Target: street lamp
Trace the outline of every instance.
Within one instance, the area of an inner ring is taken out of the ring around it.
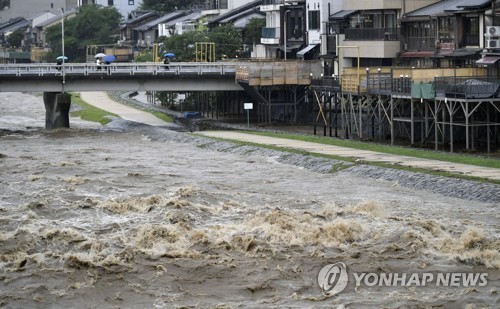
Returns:
[[[64,87],[65,81],[65,55],[64,36],[64,9],[62,8],[58,10],[62,11],[61,12],[61,28],[62,46],[62,79],[63,87]],[[64,93],[64,88],[62,89]]]
[[[286,62],[287,58],[287,49],[286,51],[287,43],[286,45],[287,39],[287,15],[290,11],[291,10],[286,10],[284,14],[284,39],[283,37],[284,45],[284,59]]]

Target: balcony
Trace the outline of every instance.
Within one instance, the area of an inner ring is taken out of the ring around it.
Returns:
[[[280,29],[279,27],[275,28],[262,28],[262,32],[261,41],[262,44],[279,44],[280,36]]]
[[[333,77],[325,76],[326,77],[316,78],[312,78],[311,80],[311,84],[312,88],[321,89],[327,89],[340,90],[340,81],[338,77],[338,76]]]
[[[279,11],[280,7],[283,6],[285,1],[283,0],[263,0],[262,3],[262,5],[260,5],[260,11],[264,12],[275,11]]]
[[[399,29],[395,28],[350,28],[345,30],[345,40],[366,41],[399,41]]]
[[[279,32],[280,32],[280,28],[275,28],[277,27],[271,28],[264,28],[266,27],[262,28],[262,38],[278,38],[280,37]]]
[[[336,48],[337,50],[337,45],[336,36],[330,35],[329,34],[326,38],[327,49],[327,53],[330,54],[335,54],[337,53]]]
[[[436,39],[435,35],[430,37],[408,37],[406,41],[406,45],[405,49],[413,51],[414,50],[422,50],[435,51],[436,49]]]
[[[284,4],[284,0],[263,0],[262,3],[262,5],[277,5]]]
[[[216,1],[206,1],[203,6],[203,10],[207,11],[208,10],[218,10],[219,8],[218,2]]]

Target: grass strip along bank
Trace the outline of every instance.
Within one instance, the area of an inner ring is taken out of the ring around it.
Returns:
[[[477,181],[495,184],[500,184],[500,181],[478,177],[443,171],[411,167],[378,162],[366,161],[344,156],[320,154],[300,150],[262,144],[229,139],[210,137],[211,139],[230,141],[238,145],[247,145],[282,151],[319,157],[334,159],[349,162],[356,164],[363,164],[401,170],[445,177]],[[428,156],[426,152],[432,152],[427,150],[407,149],[412,151],[408,152],[402,147],[396,146],[376,145],[383,148],[373,147],[374,145],[365,145],[366,142],[354,142],[353,145],[359,147],[349,147],[355,149],[377,151],[377,152],[431,159],[447,162],[452,162],[468,164],[472,165],[489,167],[498,167],[499,160],[486,158],[474,157],[474,160],[461,160],[455,157],[461,157],[466,155],[454,155],[454,161],[448,160],[449,155],[444,153],[436,153],[436,156]],[[243,133],[303,141],[348,147],[346,144],[336,144],[332,141],[324,141],[332,138],[322,138],[311,136],[312,137],[284,133],[262,132],[240,131]],[[344,143],[344,140],[339,141]],[[416,156],[420,153],[421,156]],[[477,164],[472,164],[471,161]]]
[[[160,111],[156,110],[153,108],[149,108],[140,104],[134,104],[127,100],[122,98],[120,94],[125,93],[127,92],[118,92],[108,91],[107,93],[110,98],[115,101],[128,106],[147,112],[151,113],[152,114],[158,118],[166,122],[173,122],[174,120],[172,117]]]
[[[272,137],[282,138],[309,142],[350,148],[404,156],[448,162],[480,166],[500,169],[500,159],[480,157],[472,155],[440,152],[431,150],[419,149],[396,146],[378,144],[370,142],[366,142],[347,140],[343,140],[329,137],[313,136],[307,136],[292,134],[268,132],[248,132],[243,132],[253,134]]]
[[[106,111],[96,107],[82,100],[79,93],[72,93],[72,103],[79,105],[81,108],[81,110],[71,112],[71,115],[75,117],[80,117],[85,120],[96,122],[100,122],[103,126],[112,121],[111,117],[116,117],[121,118],[117,115]],[[173,118],[161,112],[139,108],[139,109],[150,113],[156,117],[166,122],[173,122]],[[136,105],[131,107],[138,108]]]
[[[98,122],[102,124],[100,125],[105,125],[112,121],[111,117],[119,117],[118,115],[105,111],[87,103],[82,100],[79,93],[72,93],[72,98],[71,96],[72,103],[76,104],[82,108],[76,111],[71,111],[71,116],[75,117],[79,117],[85,120],[89,121]]]

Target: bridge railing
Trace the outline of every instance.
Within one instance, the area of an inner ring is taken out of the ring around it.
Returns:
[[[224,63],[188,63],[174,62],[167,65],[160,63],[114,63],[107,65],[96,66],[96,64],[82,63],[66,63],[64,66],[64,74],[69,76],[74,75],[83,75],[87,76],[99,74],[102,75],[138,75],[142,74],[147,75],[161,75],[170,74],[179,75],[183,74],[190,75],[207,75],[205,74],[218,75],[235,74],[238,64],[232,62]],[[62,69],[61,65],[44,63],[40,64],[7,64],[0,66],[0,77],[5,76],[17,77],[28,76],[58,76],[62,75]]]

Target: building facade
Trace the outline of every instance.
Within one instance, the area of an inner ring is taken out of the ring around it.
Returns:
[[[126,18],[131,12],[138,9],[142,4],[142,0],[86,0],[78,0],[81,7],[83,1],[84,2],[93,2],[93,4],[95,4],[103,6],[114,6],[121,14],[123,16]]]
[[[0,3],[0,23],[4,23],[11,19],[21,17],[26,19],[30,19],[41,14],[41,13],[48,12],[55,14],[61,14],[59,10],[61,9],[68,10],[76,8],[79,0],[38,0],[34,1],[18,0],[2,0]]]

